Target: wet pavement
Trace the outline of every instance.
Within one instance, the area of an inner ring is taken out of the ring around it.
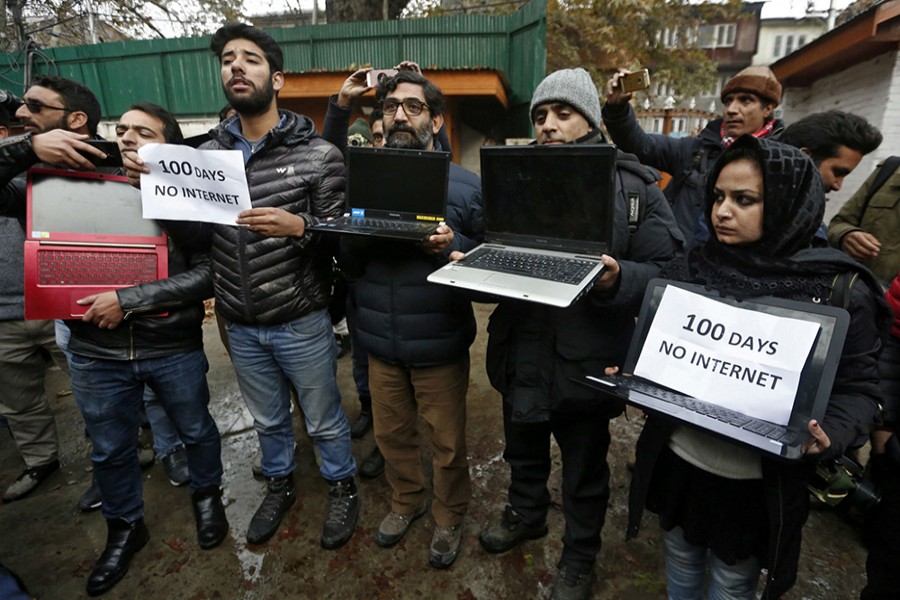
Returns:
[[[503,440],[500,399],[487,380],[484,370],[485,329],[491,306],[478,305],[479,335],[472,349],[472,377],[468,398],[468,442],[473,495],[459,558],[452,567],[442,572],[428,566],[428,549],[434,525],[428,516],[416,521],[403,541],[391,549],[377,547],[373,537],[389,506],[389,489],[383,477],[359,482],[363,505],[357,530],[349,543],[336,551],[321,550],[319,542],[325,511],[326,485],[318,473],[310,441],[299,418],[294,420],[298,443],[297,500],[275,537],[265,545],[249,546],[244,538],[250,518],[264,495],[264,483],[251,475],[251,463],[259,445],[214,322],[204,326],[213,414],[223,435],[224,487],[231,532],[221,547],[206,552],[198,548],[188,490],[170,485],[159,463],[144,472],[145,519],[151,534],[150,542],[133,560],[128,575],[105,597],[127,599],[255,599],[284,598],[516,600],[548,598],[560,552],[563,523],[559,495],[560,466],[556,459],[550,482],[553,505],[548,520],[551,532],[543,539],[528,542],[500,556],[482,551],[475,536],[482,525],[502,513],[509,473],[502,459]],[[100,512],[79,513],[75,503],[90,483],[89,441],[84,437],[82,421],[71,395],[57,395],[70,387],[60,371],[50,370],[47,388],[60,430],[62,467],[25,500],[0,505],[0,561],[23,577],[33,595],[43,600],[83,598],[86,579],[105,543],[106,527]],[[624,543],[628,473],[626,462],[640,429],[639,414],[630,410],[628,416],[614,420],[610,455],[612,495],[593,592],[594,597],[625,600],[665,598],[662,551],[653,515],[647,515],[640,538]],[[855,529],[833,511],[814,511],[806,527],[799,579],[788,599],[855,599],[865,582],[865,554]],[[24,468],[8,434],[0,430],[0,488],[5,489]],[[352,422],[359,410],[348,355],[339,360],[339,380],[345,409]],[[374,444],[371,433],[352,444],[358,462],[366,457]]]

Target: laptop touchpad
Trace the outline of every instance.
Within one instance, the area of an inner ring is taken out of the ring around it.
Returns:
[[[521,278],[517,276],[501,273],[494,273],[484,280],[486,284],[499,287],[521,287]]]

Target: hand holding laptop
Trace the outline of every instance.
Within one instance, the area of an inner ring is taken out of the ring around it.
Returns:
[[[435,233],[429,236],[422,244],[423,250],[430,254],[438,255],[445,251],[447,247],[451,244],[454,238],[454,234],[450,227],[442,223],[435,231]],[[454,252],[454,254],[463,254],[460,252]]]
[[[616,260],[609,255],[603,254],[600,259],[605,268],[599,277],[595,281],[593,285],[594,290],[600,292],[607,292],[612,290],[618,280],[620,272],[620,268]]]
[[[115,329],[124,319],[124,313],[121,308],[117,293],[113,291],[91,295],[76,301],[80,305],[89,305],[90,307],[82,318],[82,321],[91,322],[101,329]]]

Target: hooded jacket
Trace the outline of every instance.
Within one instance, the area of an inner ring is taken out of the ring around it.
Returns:
[[[212,225],[212,262],[217,309],[230,321],[246,324],[276,325],[299,318],[315,310],[327,307],[330,299],[334,250],[316,232],[307,231],[300,238],[268,237],[236,226]],[[281,110],[282,122],[267,135],[246,164],[246,175],[253,208],[274,207],[302,216],[308,225],[343,213],[344,197],[344,163],[339,150],[319,137],[312,121],[305,116]],[[209,133],[213,139],[200,149],[234,149],[235,137],[226,130],[227,120]]]
[[[831,440],[831,447],[815,459],[825,460],[839,456],[876,420],[879,393],[877,359],[891,317],[877,281],[867,269],[835,249],[808,249],[824,213],[824,192],[812,161],[796,148],[744,135],[733,144],[755,146],[762,157],[764,188],[763,235],[758,241],[739,246],[720,244],[714,236],[684,258],[678,258],[663,269],[663,277],[702,284],[729,296],[745,297],[771,295],[815,303],[828,300],[836,274],[847,272],[859,274],[849,294],[850,324],[822,427]],[[768,519],[768,556],[760,557],[769,574],[763,598],[779,598],[795,583],[801,543],[801,532],[810,508],[806,486],[815,464],[812,460],[788,462],[761,456],[764,498]],[[637,444],[637,460],[630,488],[628,539],[637,535],[658,456],[667,447],[674,423],[650,415]],[[709,228],[715,181],[723,165],[721,161],[713,167],[706,188],[705,215]]]

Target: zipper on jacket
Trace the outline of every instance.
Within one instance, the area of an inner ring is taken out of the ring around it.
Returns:
[[[238,254],[238,261],[240,272],[241,287],[245,298],[244,305],[245,317],[248,322],[254,322],[252,305],[251,290],[249,282],[250,276],[249,266],[247,264],[246,258],[247,230],[242,227],[238,229],[239,237],[237,246]]]
[[[134,338],[134,325],[131,321],[129,324],[129,353],[128,351],[129,360],[135,360],[136,354]]]

